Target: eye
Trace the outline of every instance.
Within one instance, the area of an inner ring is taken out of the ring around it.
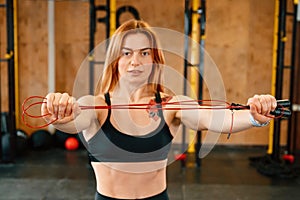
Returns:
[[[141,54],[143,56],[149,56],[150,55],[150,51],[142,51]]]
[[[131,52],[129,51],[123,51],[122,54],[122,56],[130,56],[131,54]]]

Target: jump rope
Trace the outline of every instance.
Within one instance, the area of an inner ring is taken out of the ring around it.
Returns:
[[[204,109],[217,110],[228,109],[232,111],[231,118],[231,125],[230,130],[228,134],[228,139],[232,133],[234,118],[234,110],[249,110],[251,106],[234,103],[229,103],[225,101],[219,100],[189,100],[172,102],[164,101],[158,103],[153,100],[148,103],[138,104],[122,104],[94,106],[87,106],[81,105],[78,107],[82,110],[94,109],[135,109],[146,110],[150,113],[156,112],[159,110],[191,110]],[[41,96],[31,96],[24,100],[22,107],[22,120],[25,125],[30,128],[37,129],[45,128],[59,119],[57,118],[47,123],[36,126],[31,124],[26,120],[29,118],[39,119],[52,114],[48,113],[43,115],[37,115],[29,113],[35,107],[40,106],[45,103],[46,98]],[[273,119],[278,118],[287,118],[291,116],[290,105],[290,100],[277,100],[277,106],[275,110],[270,112],[270,115],[266,116]],[[178,107],[178,105],[182,106],[184,107]]]

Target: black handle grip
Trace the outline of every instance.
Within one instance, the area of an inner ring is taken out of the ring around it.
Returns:
[[[275,110],[269,113],[271,114],[277,117],[277,116],[281,116],[282,117],[287,118],[291,116],[291,111],[287,109],[284,108],[288,108],[292,105],[291,104],[289,100],[277,100],[277,106]]]
[[[278,107],[284,107],[285,108],[290,107],[291,104],[289,100],[277,100],[277,103]]]
[[[270,112],[271,115],[278,116],[286,117],[286,118],[291,116],[291,111],[286,109],[284,109],[276,108],[275,110]]]
[[[277,100],[277,106],[275,110],[270,112],[270,114],[275,116],[278,117],[283,117],[287,118],[291,116],[291,111],[285,108],[289,108],[291,104],[289,100]],[[240,104],[232,103],[231,106],[235,108],[231,108],[237,110],[244,109],[250,109],[250,105],[244,106]]]

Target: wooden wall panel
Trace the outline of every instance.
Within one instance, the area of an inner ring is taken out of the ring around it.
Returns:
[[[74,81],[76,74],[81,63],[86,57],[89,51],[89,2],[71,1],[62,1],[60,2],[56,2],[55,7],[55,29],[56,61],[56,87],[57,91],[64,92],[72,93]],[[87,79],[88,82],[88,76]]]
[[[271,77],[272,57],[274,1],[270,0],[258,1],[242,1],[234,0],[230,1],[222,0],[220,1],[208,1],[207,10],[208,14],[207,23],[207,43],[206,48],[216,63],[221,72],[225,86],[227,98],[229,102],[246,103],[247,99],[257,93],[270,93],[271,89]],[[226,136],[221,136],[220,143],[233,144],[266,144],[268,141],[268,128],[259,129],[255,128],[232,136],[230,140],[226,140]]]
[[[19,105],[21,106],[22,102],[28,97],[34,95],[45,95],[48,90],[48,67],[47,69],[48,61],[48,41],[47,18],[47,1],[19,1],[18,6],[18,25],[19,31],[18,35],[19,45],[19,84],[20,100]],[[21,128],[25,130],[30,134],[34,130],[28,128],[21,123]],[[31,120],[30,123],[37,125],[38,121],[34,120]],[[34,112],[38,113],[38,110],[34,110]]]
[[[0,112],[7,112],[8,110],[8,84],[7,73],[8,75],[7,68],[7,62],[0,62],[0,72],[1,72],[0,76],[1,83],[0,81],[1,91],[1,107],[2,111]],[[5,59],[5,55],[7,50],[7,38],[6,19],[6,13],[4,7],[0,8],[0,59]],[[4,4],[6,2],[2,0],[0,2],[0,4]]]

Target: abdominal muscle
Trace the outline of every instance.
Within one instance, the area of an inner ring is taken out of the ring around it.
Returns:
[[[158,161],[139,163],[114,163],[92,162],[92,166],[94,170],[96,178],[97,186],[97,190],[100,194],[114,198],[125,199],[138,199],[153,196],[162,192],[166,189],[166,171],[167,159],[162,161]]]

